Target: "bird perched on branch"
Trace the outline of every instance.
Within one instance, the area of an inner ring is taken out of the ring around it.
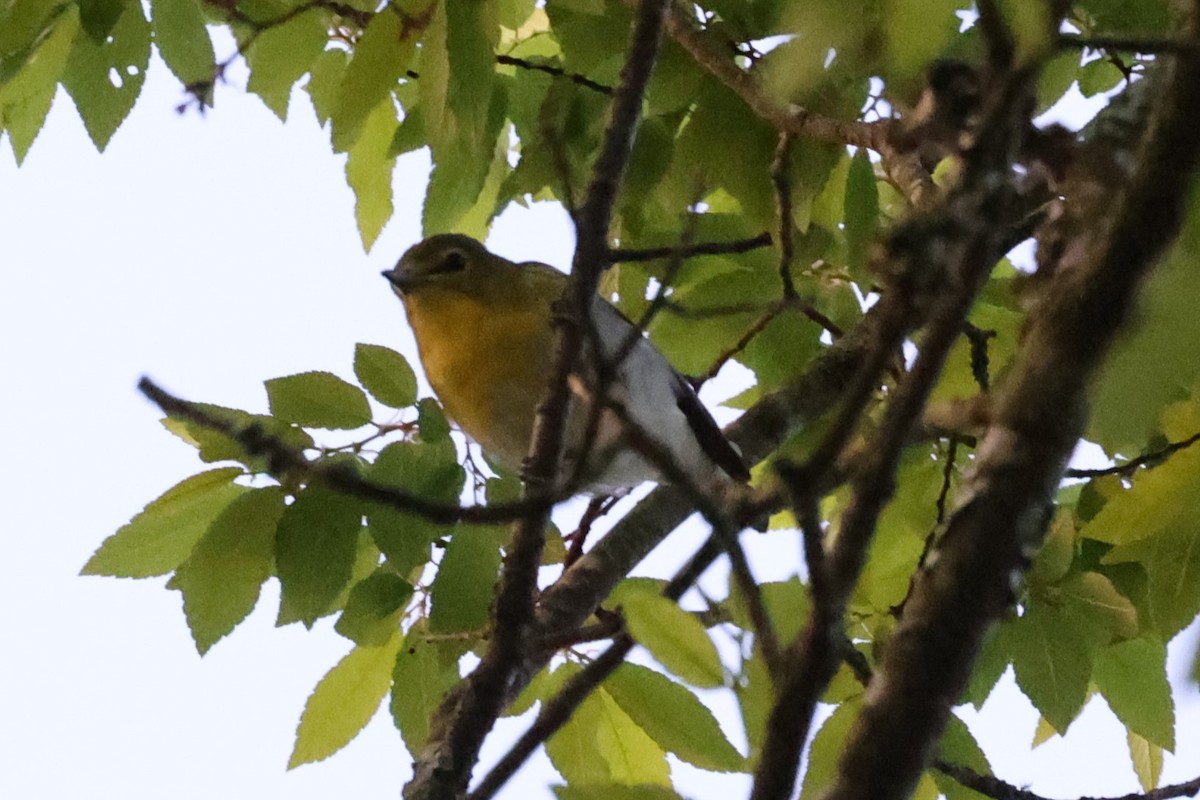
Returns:
[[[549,266],[538,262],[515,263],[491,253],[481,243],[460,234],[434,235],[409,249],[394,268],[383,273],[403,302],[427,377],[450,417],[500,465],[519,472],[528,453],[536,410],[546,391],[555,354],[554,305],[562,296],[569,277]],[[596,296],[591,314],[599,349],[586,345],[568,381],[571,392],[559,486],[577,477],[582,491],[612,492],[647,480],[662,481],[674,471],[705,492],[748,479],[748,469],[688,383],[642,333],[611,304]],[[591,413],[599,396],[599,414]],[[658,468],[668,458],[672,468]]]

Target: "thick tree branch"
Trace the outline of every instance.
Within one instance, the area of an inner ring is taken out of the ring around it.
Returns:
[[[906,798],[930,760],[952,705],[960,699],[984,633],[1011,601],[1011,586],[1044,536],[1051,503],[1072,450],[1085,425],[1086,386],[1126,318],[1141,280],[1177,233],[1200,152],[1200,50],[1178,55],[1174,76],[1163,89],[1134,181],[1116,204],[1107,225],[1085,227],[1064,254],[1042,304],[1030,316],[1031,325],[1008,376],[997,395],[994,420],[978,450],[975,470],[966,480],[944,534],[915,583],[914,591],[869,690],[863,712],[847,743],[830,800]],[[1188,37],[1197,42],[1197,7],[1194,3]]]

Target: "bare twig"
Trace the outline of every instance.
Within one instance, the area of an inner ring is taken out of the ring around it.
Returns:
[[[791,272],[794,259],[794,228],[793,217],[792,190],[790,176],[790,154],[794,137],[790,132],[780,133],[778,142],[770,169],[770,175],[775,194],[779,245],[779,263],[778,270],[782,286],[783,299],[788,300],[796,298],[797,294]]]
[[[1105,468],[1087,469],[1068,469],[1063,475],[1068,478],[1094,478],[1115,475],[1125,477],[1132,476],[1139,468],[1156,466],[1181,450],[1188,448],[1200,441],[1200,431],[1184,440],[1169,444],[1158,450],[1141,455],[1123,464]]]
[[[613,88],[595,81],[583,75],[565,70],[559,66],[537,62],[498,53],[495,58],[496,63],[513,66],[532,71],[539,71],[553,76],[567,79],[576,84],[600,93],[611,96],[614,92]]]
[[[699,242],[683,245],[648,248],[614,248],[609,251],[608,261],[615,264],[647,261],[678,256],[684,258],[707,255],[739,254],[770,246],[773,240],[769,232],[764,232],[754,237],[726,242]]]
[[[1013,785],[998,778],[977,773],[972,770],[940,760],[934,762],[934,768],[966,787],[995,800],[1050,800],[1041,795]],[[1182,797],[1193,797],[1200,793],[1200,776],[1192,780],[1139,793],[1133,793],[1107,798],[1081,797],[1077,800],[1171,800]]]
[[[166,414],[220,433],[239,443],[249,455],[265,457],[270,475],[282,480],[293,479],[321,484],[341,493],[384,505],[403,512],[413,513],[440,524],[460,522],[487,524],[510,522],[532,511],[549,509],[556,503],[570,496],[570,488],[553,495],[530,496],[519,501],[482,506],[462,506],[432,501],[398,487],[378,483],[360,475],[344,462],[324,463],[308,459],[301,450],[266,432],[259,425],[237,426],[206,411],[202,405],[181,399],[167,392],[144,376],[138,383],[139,390]]]

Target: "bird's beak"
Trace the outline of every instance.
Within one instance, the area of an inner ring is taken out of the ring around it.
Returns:
[[[412,282],[406,274],[398,267],[388,270],[386,270],[381,273],[389,282],[397,293],[401,295],[412,286]]]

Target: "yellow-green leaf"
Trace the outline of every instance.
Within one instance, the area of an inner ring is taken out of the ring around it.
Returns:
[[[605,681],[604,689],[617,703],[659,746],[686,761],[703,769],[727,772],[745,770],[745,760],[728,740],[711,711],[691,691],[660,673],[643,666],[625,663]]]
[[[141,2],[128,2],[108,34],[99,41],[90,36],[77,38],[62,81],[74,101],[90,137],[98,150],[103,151],[114,133],[132,109],[143,85],[150,56],[150,26],[144,15]]]
[[[402,355],[384,346],[360,343],[355,346],[354,368],[356,376],[366,390],[378,401],[393,408],[405,408],[415,404],[417,397],[417,381],[413,369]]]
[[[1161,642],[1145,639],[1132,639],[1102,649],[1097,653],[1094,665],[1093,680],[1117,716],[1129,730],[1161,748],[1173,752],[1175,744],[1175,725],[1174,702],[1166,672],[1167,649]]]
[[[456,658],[448,661],[442,659],[435,646],[426,641],[427,632],[422,625],[416,625],[409,632],[395,663],[390,711],[411,756],[418,754],[428,738],[430,721],[447,691],[459,681],[459,674]]]
[[[354,192],[356,201],[355,209],[360,236],[365,250],[369,250],[393,213],[392,174],[396,159],[390,152],[392,141],[398,127],[395,110],[390,101],[378,104],[360,126],[358,137],[349,151],[345,169],[347,181]]]
[[[372,419],[369,404],[361,389],[328,372],[313,371],[269,380],[265,382],[272,414],[285,421],[311,427],[331,429],[353,429],[369,423]]]
[[[674,602],[662,596],[649,593],[630,593],[624,600],[622,608],[629,631],[636,641],[646,647],[655,658],[672,672],[691,684],[702,687],[716,687],[722,685],[724,672],[716,649],[702,624],[692,615],[684,611]]]
[[[1132,765],[1143,791],[1150,791],[1158,787],[1161,777],[1163,766],[1163,750],[1131,731],[1127,731],[1127,739]]]
[[[83,568],[82,574],[142,578],[165,574],[181,564],[212,523],[233,500],[248,490],[232,481],[245,473],[240,468],[228,467],[208,471],[189,477],[146,506],[144,510],[104,542]]]
[[[169,586],[182,592],[184,609],[190,631],[201,655],[249,615],[257,602],[262,585],[271,574],[276,529],[284,508],[284,494],[280,486],[249,490],[231,502],[214,521],[176,572]]]
[[[341,152],[348,151],[358,139],[368,117],[379,110],[379,105],[390,104],[389,93],[410,65],[416,48],[416,35],[404,24],[400,14],[386,6],[383,11],[374,15],[356,44],[352,58],[347,66],[338,91],[338,99],[331,113],[334,150]]]
[[[347,745],[366,725],[377,711],[391,684],[394,665],[403,640],[398,631],[385,644],[373,647],[357,646],[323,677],[308,699],[297,730],[295,745],[288,764],[289,769],[307,763],[323,760]]]
[[[259,96],[268,107],[282,120],[286,119],[292,87],[308,70],[324,49],[329,36],[324,11],[318,8],[313,8],[280,24],[268,27],[255,39],[246,56],[251,72],[246,89]]]
[[[277,570],[281,585],[281,599],[277,625],[300,621],[310,628],[318,618],[332,610],[330,606],[348,583],[356,557],[358,533],[362,525],[362,511],[357,500],[320,487],[308,487],[288,506],[279,522],[275,556]]]
[[[207,31],[199,0],[151,0],[151,13],[155,43],[161,57],[168,67],[186,87],[213,81],[215,74],[215,56],[211,40]]]

